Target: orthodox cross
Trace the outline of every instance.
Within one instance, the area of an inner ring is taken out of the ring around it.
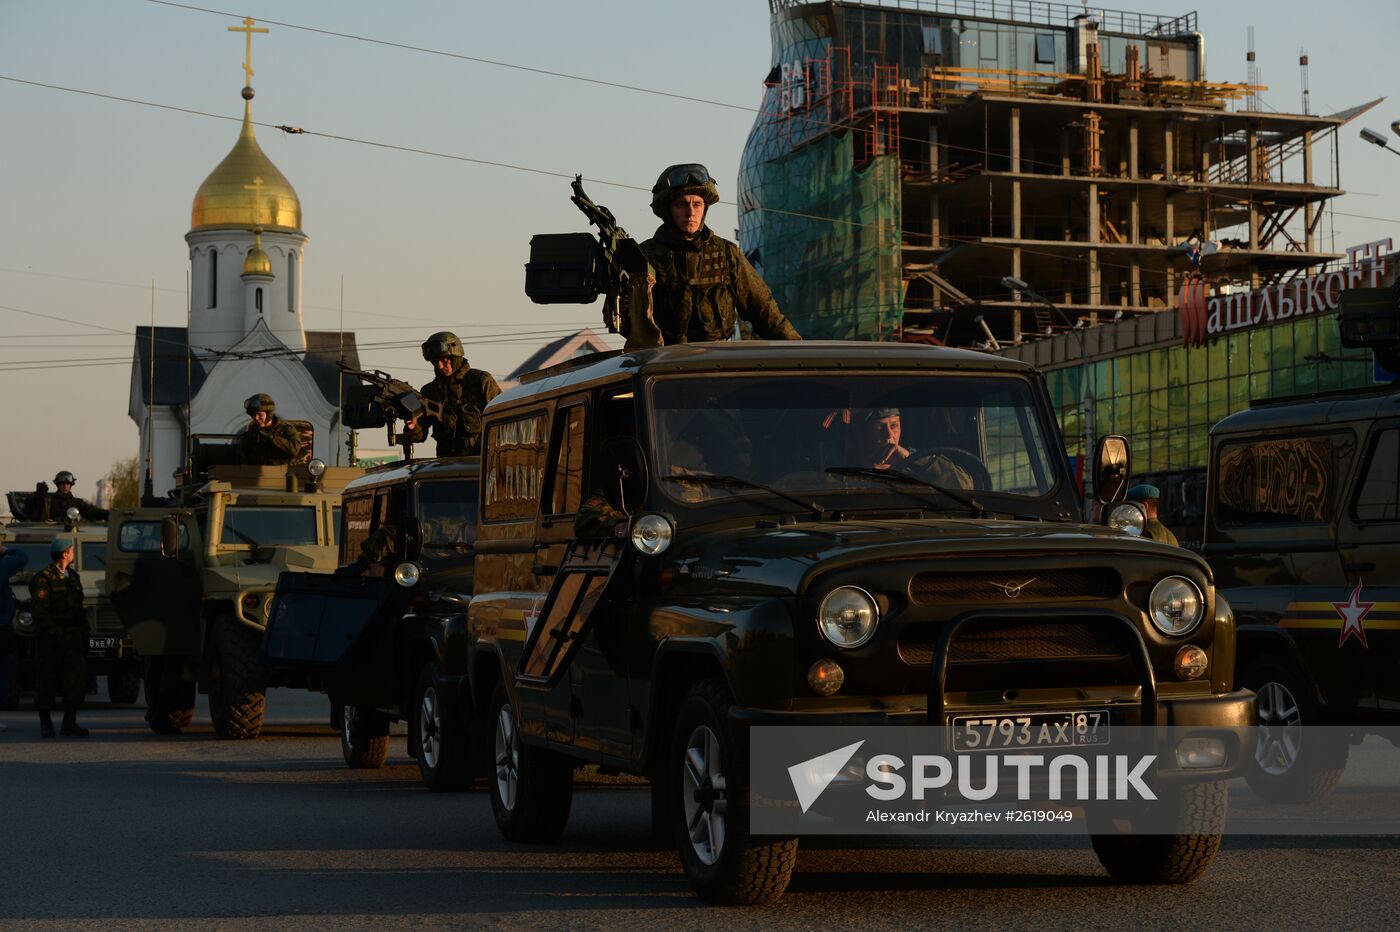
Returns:
[[[255,177],[252,184],[242,186],[247,190],[252,190],[254,193],[254,221],[256,225],[261,226],[261,213],[262,209],[261,192],[264,182],[260,175]]]
[[[244,18],[242,26],[227,27],[228,31],[245,33],[245,60],[242,67],[245,72],[245,84],[251,87],[253,72],[251,64],[251,39],[253,33],[269,33],[269,29],[262,27],[255,27],[255,20],[251,18]]]

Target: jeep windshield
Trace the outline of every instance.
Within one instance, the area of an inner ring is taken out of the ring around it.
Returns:
[[[1023,378],[990,375],[908,374],[868,375],[827,372],[785,375],[660,378],[652,385],[653,443],[662,492],[679,502],[693,503],[765,494],[765,490],[703,480],[705,474],[740,477],[776,491],[821,499],[830,508],[893,507],[977,513],[985,505],[988,511],[1021,509],[1031,500],[1042,500],[1056,488],[1062,469],[1052,452],[1030,382]],[[696,476],[696,481],[667,481],[678,476]]]
[[[258,547],[309,545],[318,544],[315,506],[262,506],[236,507],[225,509],[220,543],[226,545],[247,545]]]
[[[468,551],[476,541],[477,485],[476,480],[441,480],[423,482],[417,487],[418,515],[422,524],[423,548],[427,557],[441,557]]]

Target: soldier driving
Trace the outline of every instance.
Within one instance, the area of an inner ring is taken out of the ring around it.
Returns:
[[[262,466],[283,465],[295,462],[301,453],[301,438],[295,426],[277,417],[274,399],[264,393],[258,393],[245,400],[245,410],[250,418],[249,424],[239,436],[237,443],[238,460],[241,464]]]
[[[703,165],[693,163],[672,166],[664,171],[653,188],[652,211],[663,221],[653,237],[640,245],[657,278],[653,292],[653,318],[665,344],[730,340],[739,317],[750,323],[757,337],[772,340],[800,340],[799,333],[782,313],[767,286],[735,244],[716,235],[704,224],[708,207],[720,200],[716,183]]]
[[[423,396],[442,405],[442,421],[427,417],[415,418],[405,423],[403,437],[416,444],[426,439],[428,426],[432,427],[438,456],[474,456],[480,453],[482,411],[489,401],[501,393],[500,387],[491,375],[483,370],[471,368],[466,360],[460,339],[452,332],[433,333],[422,345],[423,358],[434,367],[435,378],[420,389]]]
[[[65,736],[86,737],[90,733],[76,723],[76,711],[85,694],[87,679],[86,664],[88,625],[83,606],[83,589],[79,575],[71,566],[74,559],[74,540],[57,536],[50,544],[52,562],[36,573],[29,583],[35,640],[35,706],[39,716],[41,735],[47,739],[55,736],[50,714],[55,687],[61,686],[64,712],[60,733]]]
[[[73,494],[72,489],[76,482],[74,474],[67,470],[60,470],[54,477],[55,492],[49,492],[46,483],[39,483],[29,509],[32,520],[60,522],[66,520],[68,508],[77,508],[82,519],[96,522],[107,521],[108,511],[90,504]]]
[[[900,444],[902,432],[901,417],[899,408],[881,408],[870,411],[864,419],[860,436],[862,465],[869,465],[877,469],[886,469],[910,457],[910,450]]]

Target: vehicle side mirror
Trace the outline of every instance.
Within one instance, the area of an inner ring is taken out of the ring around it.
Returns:
[[[1108,435],[1101,438],[1097,445],[1094,463],[1094,477],[1095,497],[1098,503],[1102,505],[1117,501],[1125,495],[1129,474],[1129,451],[1127,439],[1120,435]]]
[[[162,519],[160,525],[160,556],[165,557],[176,557],[179,551],[181,526],[179,518],[175,515],[165,515]]]
[[[648,484],[648,473],[644,454],[640,445],[634,437],[625,436],[608,439],[603,445],[605,474],[601,481],[617,489],[621,510],[629,515],[644,501]],[[615,475],[608,474],[609,467],[615,468]]]
[[[423,543],[423,525],[421,519],[414,517],[407,517],[402,520],[401,528],[403,552],[403,559],[410,561],[417,561],[421,554]]]

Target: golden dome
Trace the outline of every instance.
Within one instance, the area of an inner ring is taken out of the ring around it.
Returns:
[[[192,210],[192,230],[260,228],[301,233],[301,209],[298,196],[292,186],[261,149],[255,137],[250,108],[245,102],[245,113],[239,138],[232,149],[201,184],[194,198]]]
[[[269,255],[262,249],[260,230],[255,235],[255,240],[254,244],[247,254],[242,271],[242,275],[247,276],[254,275],[271,277],[273,274],[271,261]]]

